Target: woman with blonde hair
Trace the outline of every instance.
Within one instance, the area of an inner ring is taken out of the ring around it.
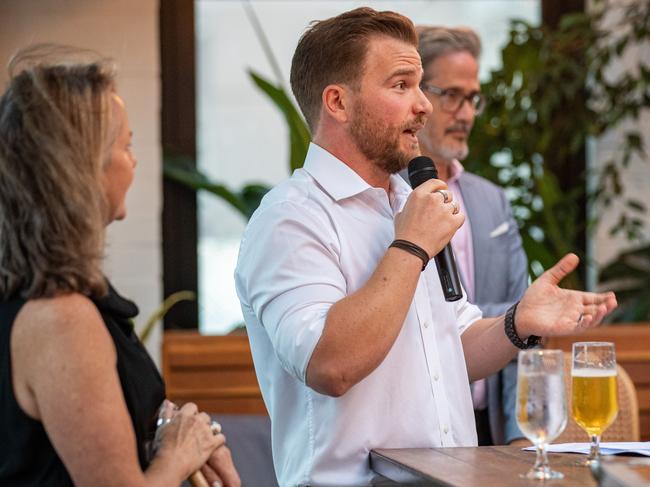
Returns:
[[[36,46],[22,51],[11,61],[9,87],[0,100],[0,431],[0,485],[177,485],[200,468],[210,481],[231,485],[240,484],[222,435],[211,428],[209,416],[190,403],[171,413],[171,421],[160,429],[157,452],[151,459],[148,450],[155,428],[156,414],[165,396],[163,380],[134,332],[130,319],[137,314],[137,307],[116,292],[102,273],[105,225],[125,217],[125,195],[132,181],[136,161],[131,151],[131,131],[122,99],[115,92],[115,76],[112,64],[91,53],[58,46]]]

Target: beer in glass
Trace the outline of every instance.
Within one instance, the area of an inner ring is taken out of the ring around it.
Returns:
[[[617,376],[614,344],[607,342],[579,342],[573,344],[572,379],[572,415],[577,424],[588,434],[591,440],[590,455],[585,463],[590,464],[599,460],[599,445],[602,434],[614,421],[618,412],[617,383]]]

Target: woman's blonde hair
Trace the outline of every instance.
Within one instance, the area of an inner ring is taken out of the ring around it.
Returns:
[[[102,179],[102,167],[109,160],[110,148],[117,134],[113,112],[113,102],[115,72],[113,64],[92,52],[63,46],[37,45],[19,51],[9,63],[9,87],[0,100],[0,299],[50,297],[61,293],[78,292],[91,296],[100,296],[106,293],[106,284],[101,268],[104,246],[104,228],[107,221],[107,210]]]

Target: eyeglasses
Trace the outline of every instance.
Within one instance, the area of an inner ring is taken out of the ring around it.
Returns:
[[[485,107],[485,98],[480,92],[474,92],[466,95],[460,90],[453,88],[445,89],[423,83],[419,87],[424,91],[437,95],[440,100],[440,106],[442,110],[451,113],[458,111],[461,107],[464,101],[468,101],[476,116],[480,115],[483,111]]]

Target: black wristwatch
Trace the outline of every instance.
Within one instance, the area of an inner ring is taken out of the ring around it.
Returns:
[[[541,342],[541,337],[531,334],[525,342],[521,339],[517,333],[515,325],[515,314],[519,301],[506,311],[504,329],[506,335],[513,344],[518,348],[524,350],[537,346]]]

